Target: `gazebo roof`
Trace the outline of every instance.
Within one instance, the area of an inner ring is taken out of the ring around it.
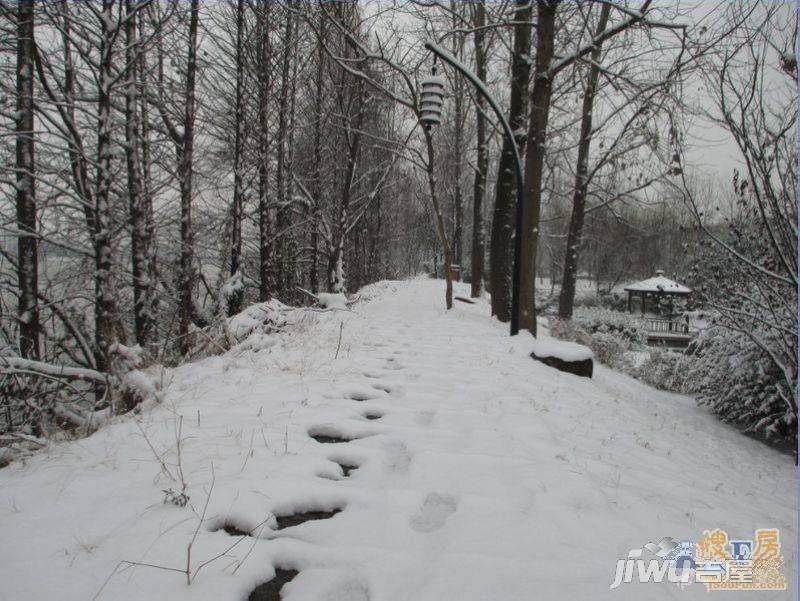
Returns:
[[[680,295],[688,295],[693,291],[690,288],[667,278],[663,276],[663,271],[659,270],[654,277],[627,286],[623,289],[629,292],[660,293]]]

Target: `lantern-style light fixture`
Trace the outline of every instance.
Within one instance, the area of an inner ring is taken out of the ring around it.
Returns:
[[[433,73],[428,77],[424,79],[420,82],[421,87],[420,92],[420,120],[428,130],[441,122],[441,112],[443,103],[444,91],[444,79],[436,75],[434,67]]]

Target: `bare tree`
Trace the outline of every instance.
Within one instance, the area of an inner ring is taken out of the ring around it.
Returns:
[[[194,259],[194,231],[192,219],[196,99],[197,57],[197,38],[199,18],[199,0],[191,0],[189,11],[188,40],[183,97],[182,131],[179,131],[166,109],[166,100],[164,86],[164,55],[160,48],[158,57],[159,95],[157,106],[165,127],[174,144],[178,163],[177,175],[180,191],[180,261],[178,284],[178,349],[181,354],[187,354],[191,348],[190,331],[194,314],[194,294],[196,278]]]
[[[243,129],[245,125],[244,104],[244,78],[245,74],[244,47],[245,24],[244,19],[244,0],[237,0],[236,7],[235,77],[234,126],[234,188],[231,215],[232,226],[231,233],[230,272],[231,277],[241,276],[242,262],[242,234],[244,194],[243,185],[243,150],[244,138]],[[241,311],[244,294],[243,284],[237,284],[232,292],[231,297],[227,299],[227,311],[230,316]]]
[[[490,246],[490,289],[493,314],[501,321],[506,322],[511,319],[511,277],[513,265],[513,257],[511,247],[515,220],[516,192],[514,181],[514,158],[509,141],[504,138],[497,171]],[[525,0],[517,0],[514,16],[514,42],[511,61],[509,124],[515,136],[515,141],[521,153],[525,153],[527,113],[531,65],[530,59],[532,3]]]
[[[558,2],[553,0],[545,0],[537,3],[537,40],[536,55],[533,78],[534,82],[530,100],[531,104],[525,166],[525,183],[524,188],[526,201],[523,210],[523,221],[522,225],[523,245],[521,262],[520,309],[519,322],[520,328],[529,329],[535,336],[537,330],[535,306],[535,281],[539,220],[542,192],[542,184],[548,116],[554,76],[550,71],[555,51],[555,33]]]
[[[484,275],[483,271],[485,254],[484,211],[483,205],[486,192],[486,185],[489,157],[485,111],[486,107],[486,102],[483,96],[479,94],[475,97],[477,132],[477,156],[475,169],[473,193],[473,219],[471,265],[471,296],[475,298],[479,297],[482,289]],[[487,75],[486,22],[486,8],[484,0],[479,0],[472,5],[473,15],[476,74],[479,80],[485,84]]]
[[[589,71],[583,97],[581,116],[581,129],[578,150],[577,165],[573,199],[573,206],[566,246],[565,259],[559,303],[559,317],[563,319],[571,318],[574,301],[580,244],[585,214],[586,198],[588,183],[588,172],[589,150],[591,145],[594,102],[597,89],[601,66],[602,44],[597,44],[591,52]],[[602,4],[595,33],[595,37],[600,36],[606,28],[610,12],[610,4]]]
[[[141,89],[137,73],[144,70],[144,49],[139,42],[137,23],[137,9],[135,0],[125,0],[125,149],[131,236],[131,261],[133,281],[135,335],[137,343],[146,348],[153,344],[156,333],[155,290],[154,230],[152,212],[152,199],[145,184],[141,157],[142,153],[141,135],[146,124],[140,122],[139,114]]]
[[[271,137],[269,117],[270,98],[272,82],[272,46],[270,37],[271,29],[272,5],[268,2],[254,4],[256,15],[256,71],[258,107],[257,111],[258,119],[257,131],[258,149],[257,155],[258,189],[258,238],[259,258],[258,262],[259,298],[263,302],[270,299],[272,291],[270,283],[271,257],[272,242],[271,237],[271,222],[269,210],[269,185],[271,158],[270,154],[271,144]]]
[[[598,45],[636,25],[655,28],[684,29],[684,24],[648,20],[652,2],[647,0],[636,10],[630,10],[615,4],[622,16],[618,22],[607,28],[574,51],[554,60],[555,54],[556,13],[560,4],[556,1],[545,0],[537,4],[537,47],[528,131],[528,147],[525,166],[525,190],[526,202],[524,207],[522,232],[523,236],[521,270],[522,274],[520,288],[520,327],[528,329],[536,336],[535,283],[539,229],[543,186],[543,173],[546,151],[546,137],[550,105],[554,81],[557,75],[582,57],[590,54]]]
[[[38,259],[37,214],[35,187],[34,138],[34,68],[35,54],[34,23],[34,0],[21,0],[17,6],[17,21],[16,136],[16,180],[17,250],[19,345],[20,356],[37,360],[40,356],[40,324],[38,294]]]

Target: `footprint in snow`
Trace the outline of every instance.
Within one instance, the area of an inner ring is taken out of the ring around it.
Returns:
[[[341,432],[334,426],[327,424],[326,425],[314,426],[308,429],[307,434],[319,443],[327,444],[346,443],[359,438],[357,437],[348,436]]]
[[[367,388],[353,387],[344,391],[343,395],[344,397],[358,402],[377,399],[381,398],[387,394],[386,392],[374,387]]]
[[[436,414],[436,410],[423,410],[415,413],[414,419],[417,425],[426,426],[430,425],[433,421]]]
[[[325,593],[322,601],[369,601],[369,590],[366,584],[359,580],[347,580],[338,583]]]
[[[270,580],[257,586],[248,596],[248,601],[279,601],[283,597],[282,592],[283,587],[289,583],[297,576],[299,572],[295,570],[276,568],[274,577]]]
[[[426,498],[417,514],[411,518],[410,525],[413,529],[419,532],[432,532],[441,528],[445,523],[449,516],[455,512],[457,508],[457,500],[452,495],[435,493],[429,493]]]
[[[386,465],[390,471],[401,472],[407,471],[411,461],[411,454],[405,444],[399,441],[391,441],[385,446],[386,455],[385,457]]]

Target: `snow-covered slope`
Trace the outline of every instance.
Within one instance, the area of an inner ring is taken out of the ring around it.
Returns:
[[[660,599],[705,599],[708,594],[701,585],[631,584],[609,591],[616,563],[628,550],[665,537],[697,540],[704,530],[719,527],[743,537],[762,527],[780,527],[791,587],[796,586],[794,473],[792,461],[720,424],[686,397],[662,393],[599,366],[592,381],[562,373],[530,359],[530,335],[508,338],[506,327],[490,319],[485,302],[444,310],[442,282],[421,280],[377,284],[364,291],[354,310],[290,314],[292,325],[272,345],[244,344],[225,355],[166,372],[165,405],[120,420],[87,439],[54,447],[26,462],[0,471],[0,600],[244,600],[255,586],[272,578],[274,565],[300,573],[283,591],[286,600],[401,601]],[[333,517],[275,531],[275,514],[343,509]],[[181,471],[190,501],[186,508],[163,502],[166,489],[174,499],[181,491]],[[255,536],[233,537],[219,528],[227,523]],[[759,599],[793,599],[794,590],[758,595]],[[196,535],[189,559],[192,584],[186,584],[187,547]],[[318,442],[314,436],[354,438],[351,442]],[[358,467],[345,477],[339,464]]]

